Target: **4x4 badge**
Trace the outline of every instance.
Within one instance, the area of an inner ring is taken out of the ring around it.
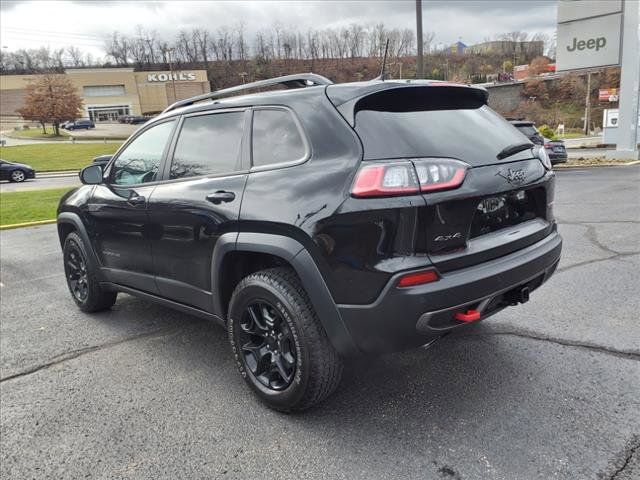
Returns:
[[[507,180],[511,184],[515,185],[519,185],[525,182],[526,177],[526,173],[524,169],[518,169],[514,170],[509,168],[506,173],[506,174],[499,170],[496,175],[501,177]]]

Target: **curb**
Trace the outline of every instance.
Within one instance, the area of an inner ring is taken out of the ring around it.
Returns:
[[[3,230],[15,229],[19,228],[35,226],[51,224],[56,223],[57,219],[51,219],[49,220],[45,220],[30,222],[20,223],[16,224],[4,225],[0,226],[0,231]]]
[[[77,176],[79,175],[79,171],[75,171],[71,170],[69,171],[49,172],[45,172],[37,173],[36,175],[36,179],[43,178],[49,178],[72,177]]]
[[[589,168],[612,167],[618,167],[631,166],[640,164],[640,160],[630,161],[632,162],[620,163],[599,163],[595,164],[575,165],[558,165],[553,167],[554,170],[559,169],[580,169]]]
[[[72,135],[59,137],[48,138],[26,137],[15,136],[8,134],[4,134],[5,137],[13,140],[49,143],[58,143],[62,142],[71,143],[78,143],[89,142],[94,143],[101,142],[108,143],[123,142],[130,137],[73,137]]]

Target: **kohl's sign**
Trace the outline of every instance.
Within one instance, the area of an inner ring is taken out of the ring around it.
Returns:
[[[196,74],[192,72],[179,72],[171,74],[165,73],[149,73],[147,76],[147,82],[165,82],[173,80],[176,81],[196,81]]]

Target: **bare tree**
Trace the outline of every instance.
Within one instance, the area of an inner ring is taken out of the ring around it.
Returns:
[[[80,67],[84,65],[83,58],[83,53],[78,47],[72,46],[66,47],[67,64],[73,67]]]
[[[52,123],[55,136],[59,135],[59,126],[60,122],[76,117],[82,105],[82,100],[78,94],[76,88],[68,78],[62,75],[52,74],[46,74],[39,77],[26,87],[25,106],[17,111],[24,119],[36,121],[40,123],[46,135],[46,123]]]

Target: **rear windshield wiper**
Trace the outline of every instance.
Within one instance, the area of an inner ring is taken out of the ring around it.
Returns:
[[[518,144],[513,144],[506,147],[497,154],[497,159],[501,160],[517,153],[534,147],[533,143],[516,143]]]

